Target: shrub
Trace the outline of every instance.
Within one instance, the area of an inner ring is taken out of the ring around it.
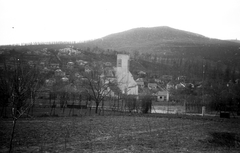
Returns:
[[[147,95],[143,97],[142,98],[141,105],[141,109],[142,113],[146,114],[147,113],[151,113],[152,103],[152,97],[148,95]]]

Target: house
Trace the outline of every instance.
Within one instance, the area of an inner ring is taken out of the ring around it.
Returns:
[[[139,96],[141,96],[152,95],[152,91],[146,87],[142,88],[140,88],[139,91]]]
[[[31,67],[34,67],[35,65],[36,64],[32,61],[28,61],[28,65]]]
[[[104,68],[104,76],[109,77],[114,77],[115,75],[114,69],[111,67],[108,67]]]
[[[41,73],[47,73],[51,71],[51,70],[46,67],[42,68],[44,69],[41,69]]]
[[[175,89],[185,88],[186,86],[186,84],[184,83],[178,83],[180,84],[176,84]]]
[[[178,76],[177,80],[185,82],[186,80],[186,76]]]
[[[163,81],[171,81],[173,78],[173,76],[169,75],[163,75],[162,78]]]
[[[61,77],[65,76],[65,72],[64,72],[60,69],[56,69],[58,70],[55,70],[54,74],[55,72],[55,76],[61,76]]]
[[[68,82],[69,80],[69,78],[68,78],[65,76],[60,79],[64,82]]]
[[[74,63],[72,62],[68,62],[67,65],[68,70],[69,69],[73,69],[74,65]]]
[[[89,62],[82,60],[76,60],[76,62],[79,66],[83,66],[87,64]]]
[[[157,83],[148,83],[148,87],[150,90],[154,90],[157,89],[158,86]]]
[[[59,55],[71,55],[69,56],[74,55],[82,53],[81,52],[72,48],[72,46],[71,46],[68,48],[59,49]]]
[[[166,86],[167,91],[169,91],[171,89],[175,88],[175,84],[172,82],[168,82]]]
[[[161,79],[155,79],[153,80],[157,83],[161,83],[162,82]]]
[[[45,67],[45,63],[46,62],[42,61],[38,64],[42,67]]]
[[[157,101],[169,101],[169,92],[166,90],[162,91],[158,91],[154,94],[157,98]]]
[[[109,67],[113,66],[112,65],[112,63],[108,62],[107,62],[103,64],[106,66]]]
[[[143,78],[140,78],[136,79],[136,81],[137,85],[138,83],[139,88],[144,88],[144,82]]]
[[[81,78],[84,77],[77,72],[73,75],[77,78]]]
[[[146,75],[146,72],[142,71],[140,71],[139,70],[138,75]]]
[[[57,63],[52,63],[48,66],[52,69],[59,69],[59,64]]]
[[[49,87],[52,86],[56,83],[56,79],[55,78],[52,78],[45,80],[46,87],[47,86]]]

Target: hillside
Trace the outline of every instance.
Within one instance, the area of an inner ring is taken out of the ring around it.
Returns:
[[[194,33],[176,29],[170,27],[162,26],[164,27],[142,28],[138,28],[118,33],[112,34],[96,40],[82,44],[79,44],[79,46],[97,46],[104,49],[108,49],[120,51],[126,51],[132,53],[136,51],[143,53],[158,54],[167,55],[175,57],[182,57],[187,58],[198,57],[210,60],[216,62],[221,62],[221,63],[234,65],[239,64],[238,62],[240,58],[240,44],[235,42],[224,40],[212,39],[199,34]]]
[[[138,28],[118,33],[112,34],[88,43],[94,45],[107,49],[122,50],[130,51],[137,50],[141,52],[154,52],[158,51],[160,52],[167,49],[174,50],[174,48],[179,48],[188,47],[192,48],[208,46],[212,45],[223,46],[231,46],[236,44],[232,42],[213,39],[208,38],[202,35],[172,28],[163,26],[164,27],[142,28]]]

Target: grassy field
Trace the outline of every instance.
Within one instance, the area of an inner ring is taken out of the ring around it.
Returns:
[[[187,116],[148,114],[150,115],[128,114],[115,113],[117,114],[106,114],[104,116],[96,115],[87,115],[80,117],[48,117],[26,118],[20,119],[17,124],[14,142],[14,152],[93,152],[122,153],[129,152],[156,152],[173,153],[180,152],[199,153],[203,152],[218,153],[226,153],[231,152],[236,153],[240,153],[240,123],[239,119],[222,119],[214,117],[207,117]],[[10,136],[12,123],[10,119],[0,119],[0,152],[7,152]]]

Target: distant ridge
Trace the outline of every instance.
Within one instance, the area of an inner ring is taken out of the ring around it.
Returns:
[[[227,40],[233,42],[240,43],[240,40],[234,39],[236,40]]]

